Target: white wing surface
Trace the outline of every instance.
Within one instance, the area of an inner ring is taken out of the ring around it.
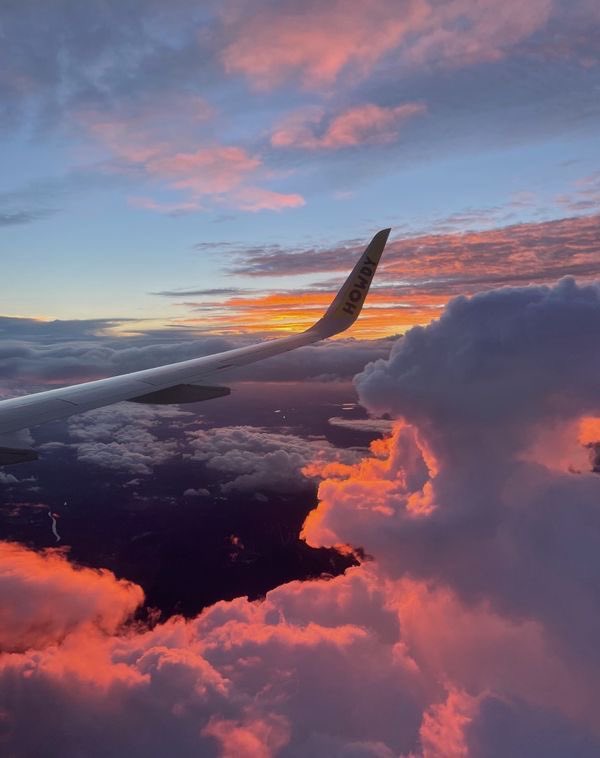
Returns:
[[[205,382],[218,381],[219,373],[226,369],[242,366],[325,339],[348,329],[358,317],[389,235],[390,229],[383,229],[375,235],[322,318],[307,330],[301,333],[211,355],[158,367],[0,401],[0,465],[36,459],[35,451],[22,449],[16,441],[16,436],[21,430],[122,401],[130,401],[159,404],[193,402],[229,394],[227,387],[206,386]]]

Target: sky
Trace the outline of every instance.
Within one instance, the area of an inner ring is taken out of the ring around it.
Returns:
[[[0,399],[210,354],[309,327],[321,314],[375,231],[391,226],[391,236],[363,313],[350,333],[218,377],[232,395],[200,404],[154,407],[123,403],[32,429],[25,440],[41,455],[38,461],[0,469],[0,753],[22,758],[209,756],[232,758],[589,758],[599,755],[600,513],[600,142],[600,10],[593,0],[393,0],[313,1],[4,0],[0,19]]]
[[[438,246],[456,245],[456,234],[487,232],[524,224],[530,238],[544,240],[546,221],[594,215],[600,194],[598,131],[597,3],[590,1],[535,0],[528,3],[452,2],[369,0],[345,3],[249,2],[161,3],[148,0],[46,4],[30,1],[3,3],[0,93],[0,218],[3,254],[10,262],[3,273],[2,314],[50,319],[132,318],[139,328],[191,325],[203,330],[267,331],[293,328],[313,316],[310,299],[296,312],[301,293],[313,293],[321,308],[360,247],[376,229],[392,226],[394,242],[380,286],[445,279],[435,260],[419,259],[420,274],[403,266],[405,241],[435,235]],[[390,334],[398,310],[409,308],[408,324],[426,323],[442,302],[424,287],[416,299],[399,291],[391,303],[384,287],[379,296],[380,309],[364,322],[365,336]],[[527,260],[507,264],[540,281],[548,278],[543,249]],[[488,260],[463,259],[461,241],[455,254],[459,287],[468,264],[468,276],[489,274]],[[594,242],[572,253],[584,262],[598,253]],[[296,254],[311,262],[302,272],[287,266]],[[580,237],[576,220],[566,236]],[[268,269],[258,265],[264,255],[272,259]]]

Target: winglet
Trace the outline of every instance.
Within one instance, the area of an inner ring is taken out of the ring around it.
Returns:
[[[360,313],[391,230],[387,228],[376,233],[331,304],[322,318],[318,321],[307,331],[311,333],[317,332],[322,338],[329,337],[346,330],[355,322]]]

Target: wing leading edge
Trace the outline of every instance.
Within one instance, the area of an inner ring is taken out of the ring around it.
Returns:
[[[218,373],[226,369],[245,365],[325,339],[348,329],[358,318],[391,230],[385,228],[375,235],[323,316],[311,327],[304,332],[221,353],[98,380],[0,401],[0,465],[33,459],[35,451],[20,449],[16,440],[20,431],[37,425],[122,401],[151,402],[189,402],[227,394],[224,392],[210,392],[211,388],[205,386],[194,389],[189,387],[210,377],[216,380]]]

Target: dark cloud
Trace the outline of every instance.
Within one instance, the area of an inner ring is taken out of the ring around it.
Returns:
[[[257,342],[257,336],[228,337],[195,335],[193,328],[151,331],[135,337],[105,337],[106,331],[127,321],[106,319],[79,321],[58,321],[46,322],[30,319],[3,317],[0,321],[0,377],[13,388],[20,389],[47,384],[74,383],[166,364],[220,352]],[[366,342],[347,340],[308,347],[232,372],[218,381],[241,380],[291,381],[314,378],[350,378],[370,360],[387,355],[391,343],[386,340]]]
[[[31,318],[0,316],[0,334],[5,341],[30,340],[44,343],[65,341],[90,340],[99,339],[103,332],[132,320],[129,319],[97,319],[75,320],[55,320],[47,321]]]
[[[8,126],[17,124],[29,103],[37,103],[40,121],[45,126],[60,117],[63,110],[72,108],[77,103],[109,103],[116,98],[123,100],[157,88],[178,70],[182,74],[191,63],[201,63],[203,55],[194,33],[201,19],[206,19],[206,9],[197,9],[186,0],[175,0],[167,15],[161,3],[154,0],[131,0],[127,3],[92,1],[83,5],[72,0],[61,0],[42,7],[33,0],[5,3],[2,8],[3,46],[0,55],[0,67],[3,73],[0,83],[3,123]],[[169,34],[171,44],[167,44],[160,36]]]
[[[392,240],[386,248],[384,264],[378,279],[403,279],[403,287],[419,286],[425,291],[461,286],[466,287],[552,280],[561,275],[594,276],[600,272],[600,216],[594,215],[535,223],[525,223],[486,231],[436,235],[420,235]],[[362,239],[329,248],[284,251],[280,249],[252,250],[241,256],[231,269],[234,273],[252,276],[284,276],[331,271],[344,271],[364,246]]]
[[[181,297],[206,296],[236,296],[246,292],[248,290],[232,288],[213,288],[209,289],[167,290],[150,293],[159,296],[176,298]]]
[[[19,210],[0,210],[0,227],[4,227],[21,225],[25,225],[46,218],[58,211],[51,209],[21,209]]]
[[[484,698],[478,709],[478,717],[467,727],[467,742],[470,754],[475,758],[504,758],[508,756],[515,758],[562,758],[569,756],[580,758],[593,758],[600,753],[600,736],[569,721],[554,711],[533,707],[522,701],[507,701],[493,696]]]

